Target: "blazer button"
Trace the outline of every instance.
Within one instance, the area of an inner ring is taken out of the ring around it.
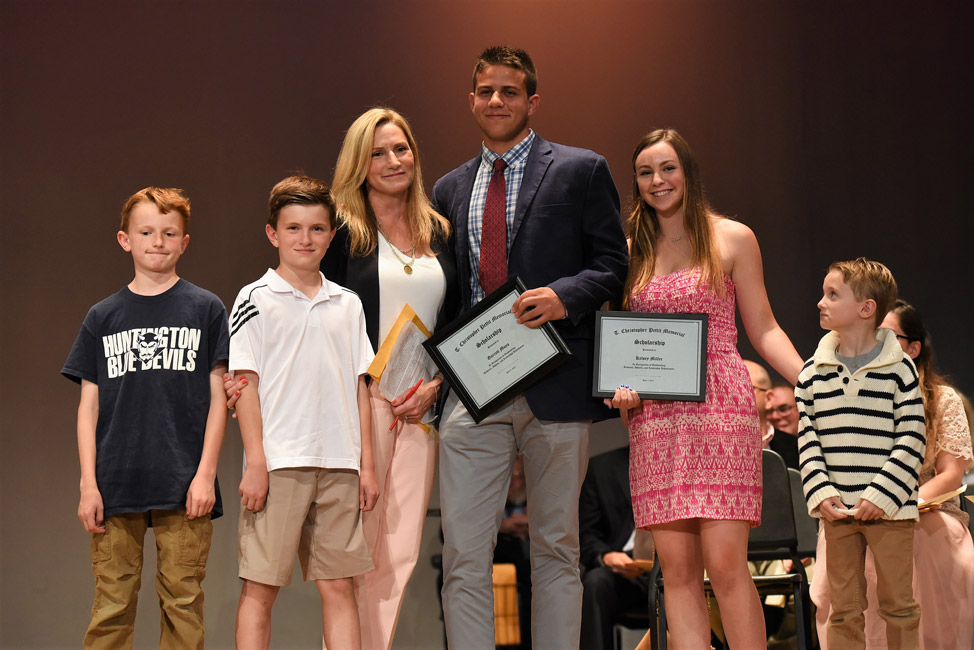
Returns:
[[[840,364],[837,369],[839,372],[843,372],[843,368]]]
[[[844,377],[842,381],[843,381],[844,384],[848,384],[849,383],[849,379],[848,377]]]

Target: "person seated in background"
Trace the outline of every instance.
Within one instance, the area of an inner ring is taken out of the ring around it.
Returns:
[[[526,498],[526,487],[522,455],[518,455],[515,459],[507,498],[494,552],[494,564],[514,564],[516,573],[518,597],[518,613],[521,642],[518,647],[522,650],[531,650],[531,581],[530,548],[528,534],[528,520]]]
[[[799,416],[795,400],[794,387],[785,383],[777,383],[767,392],[766,420],[774,428],[774,436],[768,446],[782,456],[787,467],[799,469],[798,436],[798,422]]]
[[[764,446],[768,447],[774,436],[774,429],[767,421],[767,399],[772,386],[770,377],[766,369],[758,363],[748,360],[742,360],[750,376],[754,395]]]
[[[630,451],[628,445],[590,458],[586,476],[582,485],[579,503],[579,515],[583,594],[580,649],[585,650],[606,650],[613,647],[612,636],[613,626],[629,612],[648,610],[649,575],[633,565],[635,530],[628,473]]]
[[[753,361],[743,360],[750,375],[765,446],[780,454],[788,467],[798,468],[797,436],[775,428],[769,421],[770,413],[780,425],[782,419],[792,416],[797,426],[797,414],[793,390],[784,384],[774,388],[767,370]],[[766,628],[769,638],[768,647],[790,647],[797,644],[795,633],[794,604],[789,598],[784,604],[779,596],[769,596],[764,601],[764,609]],[[774,561],[749,562],[752,575],[771,575],[784,573],[791,570],[790,562]],[[715,613],[716,601],[710,598],[712,624],[715,629],[722,630],[719,617],[719,612]],[[772,395],[778,391],[778,407],[768,408],[774,403]],[[790,397],[791,403],[790,410],[784,402]],[[810,558],[804,563],[807,568],[811,563]]]
[[[788,433],[797,437],[799,418],[794,391],[794,387],[785,383],[776,383],[770,390],[767,397],[767,420],[776,430]]]

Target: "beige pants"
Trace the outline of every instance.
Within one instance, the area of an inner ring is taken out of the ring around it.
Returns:
[[[865,625],[864,612],[867,606],[865,568],[866,546],[872,551],[875,561],[877,580],[877,596],[880,616],[886,623],[889,650],[913,650],[919,647],[919,633],[920,608],[913,595],[913,564],[914,520],[894,521],[883,520],[867,522],[845,519],[834,522],[823,522],[826,542],[826,560],[832,612],[829,621],[827,637],[830,650],[865,649]]]

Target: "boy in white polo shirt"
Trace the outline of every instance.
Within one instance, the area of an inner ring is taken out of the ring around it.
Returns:
[[[290,583],[295,554],[299,556],[305,580],[314,580],[321,596],[324,638],[329,648],[360,648],[359,623],[351,578],[373,569],[361,525],[360,511],[374,508],[378,495],[372,460],[369,398],[364,376],[373,358],[360,300],[354,293],[326,280],[318,268],[336,230],[335,209],[327,185],[316,179],[294,175],[279,182],[271,192],[266,235],[279,252],[280,265],[239,292],[230,317],[230,370],[253,386],[241,393],[236,405],[245,454],[245,466],[239,491],[242,506],[239,523],[239,575],[243,581],[236,622],[237,648],[268,648],[270,640],[271,609],[280,587]]]

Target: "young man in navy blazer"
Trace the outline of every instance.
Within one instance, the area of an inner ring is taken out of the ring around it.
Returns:
[[[627,251],[619,215],[619,199],[605,159],[593,152],[547,142],[529,128],[529,120],[539,106],[536,69],[526,51],[495,46],[483,51],[474,69],[470,107],[484,138],[478,156],[440,179],[433,188],[433,205],[453,223],[464,308],[472,306],[510,277],[520,276],[527,288],[513,306],[518,322],[536,328],[551,320],[574,355],[569,360],[477,425],[454,394],[446,402],[440,429],[440,497],[443,520],[443,605],[450,648],[486,648],[494,646],[491,557],[516,453],[523,453],[531,522],[529,527],[532,562],[534,647],[563,650],[578,647],[582,592],[579,576],[578,497],[587,466],[589,424],[608,415],[603,404],[591,396],[594,312],[621,293],[627,268]]]

